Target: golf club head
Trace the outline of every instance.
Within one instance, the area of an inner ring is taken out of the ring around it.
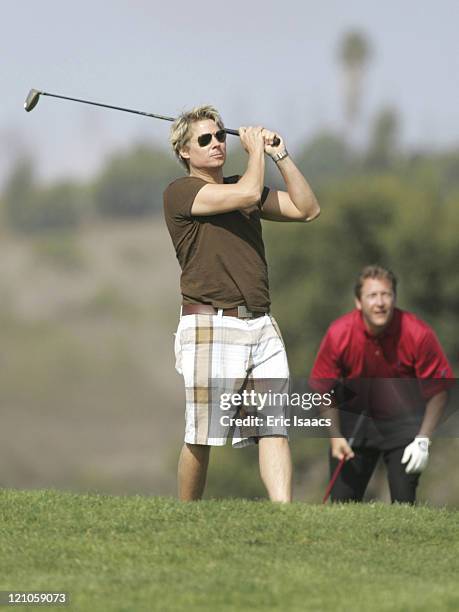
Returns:
[[[26,100],[24,104],[24,107],[27,112],[30,112],[37,104],[38,103],[41,92],[35,89],[31,89],[28,94]]]

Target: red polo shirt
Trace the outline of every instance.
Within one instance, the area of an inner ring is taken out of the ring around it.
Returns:
[[[384,331],[379,336],[372,336],[367,330],[360,311],[356,309],[334,321],[330,326],[321,343],[311,374],[311,384],[316,388],[325,386],[317,383],[321,379],[364,378],[406,378],[429,379],[428,383],[422,384],[422,391],[426,400],[451,385],[446,381],[433,383],[431,379],[453,379],[453,373],[450,365],[433,330],[424,322],[411,313],[395,308],[392,320]]]

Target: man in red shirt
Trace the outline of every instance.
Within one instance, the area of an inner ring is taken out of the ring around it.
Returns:
[[[332,501],[361,501],[371,476],[381,455],[386,465],[392,501],[414,503],[419,476],[427,464],[430,439],[442,415],[447,399],[447,390],[453,376],[452,370],[432,329],[413,314],[396,308],[396,279],[391,271],[379,266],[367,266],[361,272],[355,287],[355,299],[356,309],[333,322],[322,341],[311,373],[311,385],[322,391],[335,385],[337,380],[347,380],[346,385],[356,392],[356,396],[339,415],[333,409],[330,443],[330,469],[332,474],[339,460],[345,458],[346,462],[333,487],[331,497]],[[360,420],[352,449],[347,441],[362,411],[366,414]]]

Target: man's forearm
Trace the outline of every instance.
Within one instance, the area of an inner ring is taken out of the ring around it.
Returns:
[[[447,391],[443,391],[433,396],[427,403],[422,424],[417,436],[420,437],[426,437],[431,438],[444,412],[448,397]]]
[[[320,208],[312,190],[304,176],[294,163],[290,156],[289,156],[276,163],[285,182],[288,193],[296,208],[309,220],[316,217],[320,212]]]
[[[330,438],[335,438],[342,437],[340,426],[339,409],[332,402],[332,405],[328,407],[321,407],[320,412],[321,418],[326,418],[330,419],[330,424],[328,428]]]
[[[257,198],[260,199],[263,191],[264,184],[265,162],[265,158],[264,153],[261,151],[249,154],[248,161],[247,170],[241,178],[238,184],[246,188],[249,193],[257,194]]]

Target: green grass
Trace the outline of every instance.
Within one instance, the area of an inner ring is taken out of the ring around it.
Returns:
[[[0,590],[67,590],[73,600],[69,609],[94,612],[127,611],[260,610],[362,611],[453,610],[459,609],[459,590],[457,581],[458,537],[458,511],[383,505],[316,506],[297,503],[288,506],[245,500],[213,500],[183,505],[172,499],[149,497],[115,497],[42,491],[21,492],[4,489],[0,494]]]

